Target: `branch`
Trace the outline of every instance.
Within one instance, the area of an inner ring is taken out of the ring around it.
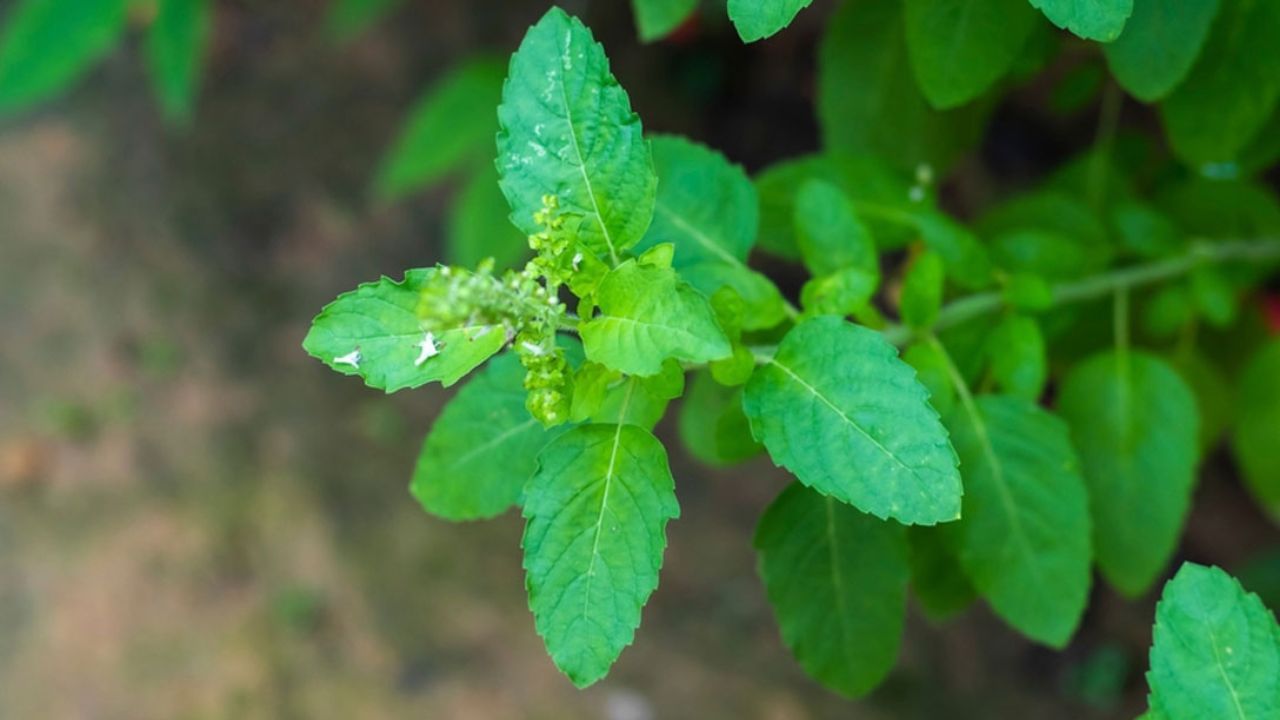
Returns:
[[[1202,241],[1194,243],[1186,254],[1179,256],[1124,268],[1053,286],[1051,308],[1104,298],[1121,289],[1128,290],[1183,276],[1200,266],[1244,261],[1263,262],[1280,260],[1280,238],[1247,241]],[[962,297],[948,304],[941,310],[932,331],[940,332],[1003,309],[1006,304],[1002,292],[994,291]],[[894,345],[904,345],[916,338],[917,332],[902,325],[891,325],[881,331]]]

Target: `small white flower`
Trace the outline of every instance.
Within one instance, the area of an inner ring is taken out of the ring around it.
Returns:
[[[420,366],[429,359],[440,353],[440,345],[437,343],[433,333],[427,332],[423,340],[415,345],[420,348],[420,353],[415,362],[415,367]]]
[[[357,369],[359,368],[359,363],[361,359],[361,354],[358,348],[343,356],[337,357],[333,360],[333,364],[338,365],[349,365]]]
[[[581,252],[577,252],[572,259],[572,267],[575,272],[579,271],[580,267],[580,264],[583,259],[583,255]]]
[[[546,351],[542,346],[526,341],[522,342],[522,347],[531,354],[537,357],[544,355]]]

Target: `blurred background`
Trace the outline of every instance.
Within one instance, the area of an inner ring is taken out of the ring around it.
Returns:
[[[505,57],[548,5],[547,0],[409,0],[373,26],[338,38],[320,0],[217,2],[198,102],[186,127],[167,126],[156,108],[134,31],[67,94],[0,123],[0,616],[0,718],[861,718],[1129,718],[1142,710],[1154,595],[1128,602],[1097,586],[1080,634],[1062,654],[1029,645],[979,605],[941,628],[912,610],[899,667],[869,700],[847,702],[808,681],[782,645],[756,573],[750,540],[758,514],[787,481],[765,458],[728,471],[707,470],[668,442],[684,514],[672,526],[661,586],[646,608],[641,632],[604,682],[577,692],[548,660],[526,607],[516,512],[492,522],[453,525],[425,516],[406,491],[418,445],[449,393],[436,388],[386,397],[328,371],[298,347],[312,316],[335,295],[361,282],[439,261],[456,178],[389,203],[370,190],[381,159],[421,91],[478,51]],[[681,133],[716,147],[752,171],[819,147],[813,104],[815,46],[833,2],[820,0],[776,39],[745,47],[715,8],[664,42],[641,46],[624,0],[562,2],[596,30],[648,131]],[[960,215],[985,196],[1045,175],[1092,139],[1098,113],[1090,90],[1070,113],[1047,110],[1080,65],[1068,48],[1040,82],[1018,89],[997,109],[982,149],[957,170],[944,195]],[[1222,459],[1208,461],[1179,557],[1222,565],[1277,608],[1280,540]],[[759,265],[794,291],[795,268],[764,259]],[[669,420],[657,434],[675,440]]]

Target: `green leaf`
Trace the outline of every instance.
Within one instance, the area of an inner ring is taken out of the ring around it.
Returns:
[[[573,428],[549,444],[538,457],[538,468],[526,487],[523,513],[527,521],[523,544],[529,603],[538,629],[556,666],[580,688],[600,680],[631,640],[640,621],[642,607],[656,587],[666,542],[666,523],[680,514],[663,445],[646,430],[632,425],[587,425]]]
[[[505,66],[499,59],[483,57],[474,59],[452,70],[426,91],[416,102],[395,141],[382,160],[375,183],[377,194],[384,199],[395,199],[438,181],[445,175],[486,156],[492,149],[497,127],[495,108],[500,98]]]
[[[660,178],[653,222],[636,250],[644,250],[663,243],[675,244],[673,264],[683,278],[709,298],[726,285],[734,288],[746,303],[743,317],[746,329],[760,329],[774,326],[784,318],[783,300],[776,287],[765,277],[747,267],[746,261],[756,238],[759,222],[759,204],[755,188],[743,170],[712,149],[676,136],[657,136],[652,142],[655,167]]]
[[[1070,425],[1089,488],[1097,561],[1105,578],[1124,594],[1136,596],[1148,588],[1172,557],[1189,507],[1198,458],[1198,415],[1194,396],[1180,376],[1164,360],[1146,354],[1106,352],[1077,365],[1065,379],[1058,400],[1059,410]]]
[[[76,2],[61,0],[22,0],[14,4],[5,16],[0,41],[0,116],[11,114],[51,98],[75,82],[116,46],[126,26],[128,0],[83,0]]]
[[[909,572],[906,532],[902,526],[870,517],[798,483],[792,483],[768,508],[761,519],[754,541],[760,557],[759,569],[785,643],[810,675],[837,692],[853,697],[863,696],[882,681],[897,659],[905,618],[906,590]]]
[[[1012,314],[1003,318],[995,327],[987,339],[987,352],[990,359],[991,377],[1002,393],[1033,401],[1038,400],[1043,393],[1048,374],[1046,344],[1039,325],[1034,319],[1020,315]]]
[[[978,595],[964,572],[947,528],[911,527],[908,532],[910,550],[911,584],[912,590],[922,608],[931,619],[938,621],[947,619],[968,608]]]
[[[1042,277],[1061,280],[1078,278],[1089,275],[1092,268],[1101,264],[1098,260],[1098,255],[1071,236],[1054,230],[1036,228],[1014,230],[995,237],[992,241],[993,256],[1001,268],[1012,273],[1037,275]]]
[[[1114,40],[1120,36],[1133,10],[1134,0],[1030,0],[1031,5],[1041,10],[1057,27],[1067,29],[1082,38],[1106,43]]]
[[[1054,302],[1052,288],[1044,278],[1034,273],[1020,272],[1008,275],[1005,280],[1005,285],[1002,291],[1002,296],[1005,302],[1013,309],[1030,312],[1040,312],[1050,309]]]
[[[815,277],[826,276],[847,268],[857,268],[874,275],[879,275],[879,263],[875,245],[867,228],[858,217],[847,197],[835,184],[824,180],[814,179],[806,182],[800,187],[795,199],[795,232],[798,246],[805,265]]]
[[[911,328],[925,330],[932,327],[937,318],[942,302],[944,275],[942,260],[935,252],[925,252],[915,258],[908,269],[903,282],[900,303],[901,314],[904,322]]]
[[[331,0],[328,6],[325,22],[330,36],[340,41],[350,40],[364,31],[401,4],[405,0]]]
[[[1234,388],[1228,381],[1220,367],[1202,352],[1192,348],[1181,348],[1169,358],[1171,364],[1185,381],[1195,396],[1200,420],[1199,445],[1202,453],[1214,450],[1236,418],[1238,406]]]
[[[1159,198],[1159,207],[1186,234],[1193,237],[1232,239],[1280,235],[1280,202],[1273,191],[1254,181],[1216,181],[1195,175],[1166,189]]]
[[[990,323],[973,322],[961,324],[945,329],[938,334],[939,343],[931,343],[926,340],[926,344],[934,345],[939,357],[949,361],[946,365],[948,380],[955,389],[955,374],[950,366],[953,365],[967,385],[974,386],[979,384],[987,364],[986,341],[991,329]],[[949,416],[943,415],[944,419]]]
[[[1240,153],[1240,170],[1243,175],[1262,174],[1280,160],[1280,106],[1273,113],[1262,129],[1254,138]]]
[[[827,155],[805,156],[771,166],[757,177],[755,183],[760,199],[760,229],[758,244],[761,249],[781,257],[799,260],[801,256],[795,233],[795,196],[809,179],[825,180],[837,186],[856,209],[862,208],[869,214],[861,219],[880,249],[902,246],[912,239],[911,228],[904,226],[900,219],[914,209],[915,204],[911,199],[911,187],[905,179],[880,161],[870,156]]]
[[[778,288],[768,277],[743,265],[735,265],[714,261],[707,261],[681,268],[678,274],[691,285],[709,298],[724,288],[729,288],[742,300],[742,308],[736,319],[744,330],[760,330],[774,327],[786,319],[785,301]]]
[[[993,280],[992,263],[985,248],[971,230],[942,213],[931,209],[913,211],[909,221],[917,230],[923,243],[932,251],[941,257],[950,279],[961,287],[973,290],[989,286]]]
[[[684,390],[684,373],[678,362],[667,360],[659,374],[644,378],[628,376],[595,363],[587,363],[575,374],[571,416],[572,421],[618,422],[636,425],[651,431],[665,413],[669,401],[681,395]]]
[[[833,317],[820,317],[799,322],[783,339],[774,358],[755,372],[745,390],[744,405],[754,436],[764,444],[775,463],[787,468],[809,487],[881,518],[892,518],[906,524],[934,524],[959,518],[961,488],[956,458],[936,412],[928,405],[926,389],[914,378],[914,370],[897,358],[897,351],[880,334]]]
[[[941,417],[946,417],[954,405],[956,394],[949,371],[947,357],[934,345],[926,342],[911,345],[903,354],[903,360],[915,369],[919,380],[928,392],[930,404],[935,408]]]
[[[632,4],[640,39],[646,43],[663,38],[678,28],[697,8],[698,0],[632,0]]]
[[[819,50],[818,113],[826,149],[841,154],[872,154],[909,173],[922,164],[930,164],[936,173],[946,169],[979,139],[991,104],[986,102],[942,113],[931,108],[918,89],[908,60],[901,2],[897,0],[862,0],[841,4],[830,21]]]
[[[1054,61],[1058,58],[1063,42],[1062,36],[1052,24],[1042,19],[1033,23],[1025,44],[1006,76],[1008,81],[1014,84],[1028,82],[1040,74]],[[1056,100],[1061,99],[1050,96],[1048,106],[1054,110],[1059,110]],[[1099,75],[1105,75],[1099,64],[1094,64]]]
[[[496,516],[518,502],[524,485],[534,472],[538,453],[565,428],[560,426],[549,430],[529,414],[525,405],[524,370],[515,354],[505,354],[492,361],[447,404],[426,437],[414,471],[410,490],[426,511],[450,520],[471,520]]]
[[[1148,174],[1153,163],[1164,162],[1163,153],[1157,161],[1157,149],[1147,134],[1124,131],[1117,134],[1112,143],[1093,144],[1078,152],[1053,172],[1042,185],[1042,192],[1067,194],[1083,204],[1085,208],[1096,214],[1118,201],[1132,200],[1138,196],[1139,176]],[[1140,182],[1148,182],[1145,176]]]
[[[512,220],[526,235],[540,231],[534,219],[545,195],[558,196],[562,212],[580,217],[579,238],[589,249],[614,261],[643,237],[653,217],[657,179],[649,146],[643,137],[640,119],[632,110],[627,95],[612,74],[603,48],[580,21],[553,7],[528,33],[512,59],[498,112],[501,129],[498,138],[500,183],[512,209]]]
[[[1034,192],[1019,196],[997,207],[982,217],[977,226],[980,233],[990,241],[992,258],[998,266],[1011,272],[1032,273],[1050,279],[1070,279],[1101,270],[1109,264],[1113,253],[1108,241],[1106,226],[1094,211],[1084,202],[1064,193],[1050,190]]]
[[[446,387],[453,384],[502,348],[506,341],[506,331],[501,325],[476,324],[430,333],[439,353],[423,360],[423,344],[428,334],[419,317],[420,293],[437,269],[409,269],[400,283],[385,277],[376,282],[363,284],[327,305],[315,319],[302,345],[307,352],[339,373],[361,376],[367,385],[390,393],[405,388],[413,388],[438,380]]]
[[[664,360],[671,358],[699,363],[726,358],[732,354],[730,343],[719,326],[708,301],[693,288],[681,281],[673,269],[643,265],[632,259],[620,265],[606,275],[597,291],[596,299],[601,313],[580,325],[580,332],[588,359],[628,374],[646,376],[658,373]]]
[[[1232,446],[1248,486],[1267,512],[1280,521],[1280,412],[1280,341],[1273,341],[1256,354],[1247,366],[1240,382],[1236,409],[1237,417],[1232,436]]]
[[[907,47],[916,79],[925,96],[934,107],[942,109],[959,106],[979,96],[1009,72],[1020,56],[1038,17],[1025,0],[906,0],[905,9]]]
[[[1186,282],[1168,284],[1154,291],[1143,307],[1142,323],[1143,331],[1151,337],[1165,339],[1174,337],[1195,318],[1195,311],[1190,291]]]
[[[730,163],[720,152],[678,136],[660,135],[652,140],[654,164],[660,180],[653,221],[637,251],[641,251],[663,243],[673,243],[676,249],[673,264],[677,269],[705,262],[717,261],[732,265],[744,263],[755,241],[759,222],[758,201],[755,188],[741,167]]]
[[[1218,9],[1219,0],[1133,0],[1133,14],[1119,38],[1103,47],[1109,65],[1118,82],[1130,93],[1144,102],[1153,102],[1164,97],[1186,77],[1202,48]]]
[[[175,125],[188,123],[198,87],[201,62],[210,34],[213,13],[209,0],[160,0],[157,15],[147,34],[146,55],[155,91],[166,119]]]
[[[708,369],[715,382],[727,387],[738,387],[744,385],[749,380],[755,369],[755,356],[750,349],[739,342],[735,342],[732,357],[710,363]]]
[[[1184,251],[1186,243],[1179,228],[1168,218],[1153,208],[1136,202],[1125,202],[1115,206],[1110,213],[1110,221],[1116,233],[1119,244],[1128,252],[1142,258],[1155,258],[1164,257]]]
[[[1239,301],[1237,289],[1221,268],[1203,265],[1194,269],[1190,275],[1190,284],[1193,298],[1201,315],[1211,327],[1226,328],[1235,322],[1239,308]]]
[[[1238,720],[1274,719],[1280,709],[1280,629],[1273,615],[1254,594],[1245,591],[1239,582],[1219,568],[1185,563],[1174,578],[1167,583],[1157,606],[1148,677],[1151,692],[1149,701],[1153,711],[1166,720],[1200,720],[1211,718]]]
[[[693,377],[688,394],[684,397],[680,408],[678,429],[683,443],[690,453],[701,462],[715,466],[733,465],[759,454],[763,449],[752,437],[748,421],[742,409],[742,389],[738,387],[726,387],[716,382],[709,372],[699,372]]]
[[[749,43],[772,36],[790,24],[801,10],[809,6],[812,0],[728,0],[727,8],[729,16],[742,40]]]
[[[832,274],[811,279],[802,287],[801,300],[805,312],[811,315],[858,315],[866,312],[879,284],[879,274],[855,267],[851,267],[836,271]]]
[[[1221,8],[1199,59],[1181,85],[1163,101],[1161,113],[1173,150],[1185,161],[1198,165],[1233,162],[1266,125],[1280,98],[1280,74],[1274,71],[1280,64],[1280,4],[1253,0],[1222,0]]]
[[[498,185],[497,170],[488,162],[480,162],[463,183],[449,209],[445,232],[445,255],[451,264],[467,267],[474,267],[487,258],[493,258],[498,269],[517,268],[530,253],[527,238],[512,226],[507,217],[507,203]]]
[[[1056,647],[1063,647],[1075,632],[1086,605],[1091,578],[1090,521],[1085,487],[1065,423],[1032,402],[1008,396],[982,396],[970,407],[957,407],[947,422],[964,472],[965,491],[963,517],[957,528],[960,560],[974,586],[1001,618],[1032,639]]]

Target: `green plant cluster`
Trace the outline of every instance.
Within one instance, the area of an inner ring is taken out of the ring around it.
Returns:
[[[481,57],[462,65],[423,96],[382,165],[374,186],[388,200],[461,172],[447,235],[451,264],[412,270],[344,293],[316,318],[303,346],[326,365],[387,392],[472,378],[449,403],[425,439],[410,490],[429,513],[455,520],[490,518],[518,505],[527,522],[523,545],[530,608],[553,661],[578,686],[600,680],[632,639],[662,566],[668,522],[679,515],[674,479],[654,428],[679,397],[678,436],[689,453],[712,466],[734,466],[764,454],[796,478],[763,514],[755,538],[762,578],[784,640],[808,673],[833,690],[856,697],[876,688],[896,662],[909,596],[938,621],[981,601],[1033,642],[1063,648],[1082,622],[1096,567],[1107,584],[1125,596],[1143,595],[1170,569],[1205,454],[1227,444],[1261,510],[1280,522],[1280,341],[1267,337],[1252,299],[1280,264],[1280,203],[1259,176],[1280,157],[1280,4],[1266,0],[846,0],[833,12],[818,50],[817,108],[823,151],[780,163],[752,178],[716,150],[676,135],[646,136],[601,47],[581,22],[554,8],[531,29],[509,63]],[[1156,614],[1148,718],[1280,718],[1280,632],[1266,607],[1221,570],[1186,564],[1167,585]],[[165,116],[188,118],[214,10],[209,0],[20,0],[5,17],[0,37],[0,114],[27,110],[80,78],[123,37],[132,19],[147,26],[146,55]],[[1101,99],[1097,143],[1040,182],[961,221],[941,209],[936,189],[973,150],[1004,92],[1039,76],[1065,51],[1084,57],[1055,86],[1047,104],[1069,113]],[[742,39],[752,42],[780,31],[808,0],[727,0],[724,7]],[[643,39],[662,38],[698,10],[696,0],[632,0]],[[328,18],[335,36],[348,37],[394,6],[396,0],[336,0]],[[793,300],[748,262],[754,251],[803,267],[809,276]],[[1130,133],[1119,125],[1122,92],[1155,109],[1159,133]]]
[[[1208,165],[1179,149],[1175,108],[1163,109],[1176,158],[1140,139],[1116,138],[1111,90],[1097,145],[1034,189],[1001,202],[967,225],[941,210],[934,185],[974,139],[992,105],[989,90],[1036,71],[1051,39],[1034,13],[1005,65],[978,78],[929,80],[932,71],[960,72],[1010,32],[981,3],[869,0],[841,5],[823,42],[820,106],[828,150],[775,166],[753,179],[715,150],[675,135],[647,138],[600,45],[581,22],[554,8],[530,29],[499,84],[488,61],[462,69],[425,102],[418,130],[444,120],[441,103],[480,118],[489,87],[500,99],[496,185],[537,266],[550,260],[568,307],[553,327],[569,415],[529,414],[518,364],[501,352],[520,343],[459,339],[415,365],[420,337],[459,333],[422,301],[421,269],[342,295],[318,316],[304,346],[331,367],[385,390],[456,380],[497,354],[451,401],[428,434],[411,485],[427,512],[456,521],[490,517],[518,504],[527,522],[523,545],[530,608],[554,663],[580,687],[601,679],[631,640],[663,564],[666,524],[680,514],[666,452],[652,431],[671,400],[683,396],[677,425],[688,452],[712,465],[730,466],[764,453],[796,478],[762,516],[755,540],[762,578],[786,643],[813,678],[853,697],[876,688],[897,660],[909,591],[933,618],[946,619],[980,599],[1014,629],[1051,648],[1067,645],[1086,610],[1094,570],[1123,595],[1142,595],[1166,572],[1178,544],[1203,455],[1227,437],[1262,508],[1280,518],[1280,472],[1276,462],[1280,343],[1267,340],[1247,299],[1280,263],[1280,204],[1248,171],[1260,130],[1212,149]],[[1188,567],[1170,584],[1158,616],[1151,677],[1153,717],[1275,717],[1280,708],[1275,619],[1220,571]],[[1111,2],[1039,3],[1050,18],[1084,34],[1122,38],[1149,30],[1131,19],[1124,34],[1099,11]],[[754,248],[803,265],[810,275],[795,304],[747,261]],[[1190,617],[1221,622],[1256,659],[1209,658],[1202,651],[1221,634]],[[1224,1],[1210,35],[1241,13],[1259,23],[1280,11]],[[449,145],[406,188],[477,152]],[[395,188],[421,157],[392,154],[381,185]],[[1166,81],[1174,99],[1213,57],[1191,55],[1186,80]],[[891,66],[916,75],[889,87],[870,76]],[[919,50],[921,32],[953,48],[938,58]],[[510,339],[525,320],[516,310],[491,337]],[[1202,714],[1233,694],[1240,714]],[[1234,100],[1224,96],[1212,115],[1230,116]],[[554,209],[555,243],[547,244],[548,208]],[[1181,22],[1190,12],[1154,2]],[[1125,81],[1113,43],[1105,53]],[[449,312],[485,314],[464,302]],[[509,235],[486,236],[483,252]],[[1236,384],[1225,368],[1245,368]]]

